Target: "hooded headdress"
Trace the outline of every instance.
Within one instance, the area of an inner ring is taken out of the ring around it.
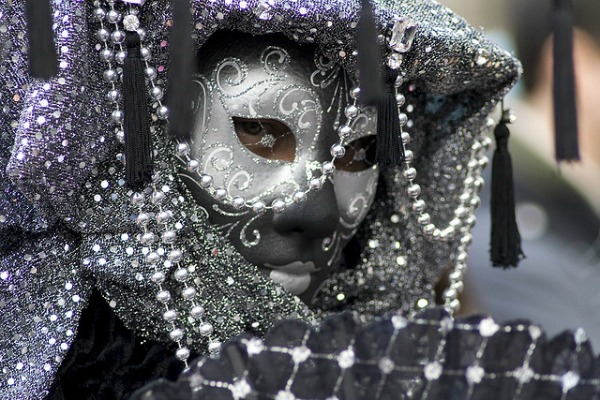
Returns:
[[[357,234],[354,246],[357,262],[331,277],[310,308],[258,272],[210,224],[177,177],[176,145],[167,137],[161,93],[154,90],[148,98],[155,175],[140,197],[136,196],[125,184],[118,95],[109,93],[120,81],[106,70],[118,70],[119,36],[130,5],[119,2],[53,2],[52,9],[59,73],[47,82],[28,77],[23,5],[19,2],[4,2],[0,9],[1,60],[0,169],[0,292],[1,344],[0,393],[7,398],[42,397],[77,332],[79,316],[92,289],[97,288],[126,325],[152,338],[175,341],[184,359],[187,346],[203,353],[207,347],[245,331],[261,334],[276,320],[295,316],[315,324],[323,314],[342,309],[353,309],[366,319],[395,310],[411,311],[434,303],[434,285],[447,266],[455,265],[446,299],[450,308],[460,288],[478,188],[482,185],[478,174],[485,160],[481,153],[487,142],[488,114],[516,81],[520,70],[516,60],[444,7],[431,0],[375,2],[374,13],[384,55],[381,65],[395,63],[402,77],[408,120],[405,130],[412,135],[409,145],[418,175],[415,179],[401,169],[386,169],[381,175],[378,195],[370,213]],[[278,32],[299,43],[315,43],[325,55],[357,77],[356,32],[361,7],[359,1],[290,1],[222,0],[192,2],[192,37],[196,51],[216,30],[233,29],[253,34]],[[152,87],[167,88],[172,22],[171,3],[151,0],[133,10],[143,28],[141,56],[155,69],[146,75]],[[389,41],[395,33],[401,40],[404,29],[417,26],[411,48],[400,51]],[[147,233],[168,234],[164,242],[142,234]],[[190,286],[198,295],[181,300]],[[185,268],[186,278],[173,273]]]

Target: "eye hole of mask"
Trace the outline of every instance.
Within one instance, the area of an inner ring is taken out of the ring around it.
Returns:
[[[370,135],[354,140],[345,146],[345,155],[341,158],[335,160],[335,165],[337,169],[352,172],[357,172],[365,170],[375,165],[376,143],[376,135]]]
[[[296,143],[294,135],[290,128],[280,121],[272,119],[256,119],[233,117],[234,128],[240,142],[249,150],[255,154],[269,160],[277,160],[289,162],[293,162],[295,158]]]

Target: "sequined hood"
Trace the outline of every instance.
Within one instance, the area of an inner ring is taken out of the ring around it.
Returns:
[[[375,3],[376,20],[383,35],[395,15],[416,23],[417,29],[411,50],[402,56],[409,125],[422,199],[432,222],[441,228],[436,238],[425,234],[410,205],[414,202],[401,171],[389,170],[382,175],[375,205],[357,235],[360,248],[359,265],[330,279],[311,308],[255,271],[209,224],[177,178],[174,146],[164,135],[165,125],[156,115],[161,102],[151,101],[157,174],[143,201],[132,202],[123,177],[123,147],[110,120],[114,108],[105,97],[111,86],[105,80],[106,61],[100,56],[106,42],[97,31],[115,26],[97,19],[93,2],[59,1],[52,3],[60,74],[46,83],[27,76],[27,49],[22,2],[4,2],[0,7],[0,97],[0,318],[3,328],[0,338],[0,398],[42,398],[76,333],[80,314],[92,289],[97,288],[127,325],[153,338],[169,340],[168,333],[179,327],[184,336],[175,342],[204,353],[206,346],[246,331],[261,334],[276,320],[295,316],[316,324],[324,313],[351,308],[367,319],[396,309],[408,311],[433,303],[433,286],[446,266],[464,264],[481,168],[488,114],[519,77],[517,61],[443,6],[428,0],[406,0]],[[193,2],[194,42],[197,48],[213,33],[224,27],[256,34],[279,32],[300,43],[316,43],[326,55],[356,74],[355,39],[360,1],[290,1],[222,0]],[[168,1],[148,1],[140,8],[139,17],[146,33],[144,41],[157,72],[154,84],[166,86],[171,15]],[[141,239],[140,213],[155,217],[166,210],[170,216],[166,223],[148,222],[149,230],[176,232],[175,243],[149,245]],[[180,250],[191,279],[183,283],[173,277],[172,250]],[[156,298],[159,291],[169,292],[175,320],[163,319],[164,308]],[[183,289],[192,285],[199,294],[192,303],[179,299]],[[165,281],[158,279],[152,252],[157,254]],[[448,227],[457,234],[439,236]],[[126,7],[119,2],[113,7],[120,12]],[[161,201],[153,201],[157,192],[162,194]],[[461,282],[460,267],[454,281]],[[210,332],[198,328],[211,324]],[[109,11],[112,4],[100,2]]]

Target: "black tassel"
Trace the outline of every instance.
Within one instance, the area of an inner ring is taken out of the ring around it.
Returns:
[[[357,62],[359,73],[359,86],[361,91],[359,98],[362,105],[377,105],[380,100],[382,91],[381,86],[380,68],[381,58],[380,51],[377,39],[377,30],[373,14],[373,6],[369,0],[361,0],[361,12],[357,27],[357,42],[358,58]]]
[[[153,170],[153,153],[149,125],[149,117],[145,84],[144,69],[145,65],[141,53],[140,38],[138,33],[134,31],[127,31],[125,40],[127,49],[127,55],[124,62],[123,73],[124,119],[125,145],[126,171],[126,182],[129,188],[135,191],[140,191],[151,182]]]
[[[191,35],[191,17],[189,0],[173,0],[173,24],[171,36],[169,83],[167,97],[167,103],[169,110],[169,134],[180,141],[190,140],[193,120],[192,109],[193,96],[192,87],[192,77],[194,69],[195,54],[193,50]]]
[[[554,0],[553,32],[554,54],[554,66],[553,71],[555,134],[555,153],[557,161],[570,161],[579,160],[577,110],[576,106],[575,77],[573,58],[573,20],[571,0]]]
[[[383,98],[380,101],[377,110],[377,130],[376,159],[379,165],[383,167],[393,167],[401,165],[405,161],[404,149],[402,142],[397,99],[396,98],[395,83],[398,76],[398,72],[387,67],[385,69],[385,90]]]
[[[524,256],[521,247],[521,238],[516,221],[515,208],[512,163],[508,147],[508,141],[510,133],[506,123],[510,122],[505,112],[494,132],[497,145],[493,158],[492,169],[491,204],[491,258],[493,265],[505,268],[516,267],[518,263]]]
[[[29,73],[32,77],[48,79],[58,74],[58,62],[53,39],[54,35],[52,28],[53,20],[50,2],[47,0],[26,0],[25,6],[29,47]]]

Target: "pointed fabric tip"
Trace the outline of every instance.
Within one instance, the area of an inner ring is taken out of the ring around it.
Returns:
[[[189,0],[173,0],[173,25],[171,33],[171,40],[169,74],[167,98],[167,104],[169,111],[169,134],[180,141],[190,141],[193,120],[192,109],[193,96],[192,89],[192,77],[194,69],[195,54],[191,37],[191,27],[192,23]]]
[[[123,100],[125,147],[125,178],[127,186],[134,191],[140,191],[151,182],[153,170],[153,153],[149,123],[150,116],[148,110],[144,71],[145,64],[141,52],[140,35],[135,31],[127,31],[125,41],[127,52],[123,67]]]
[[[494,130],[497,146],[493,156],[491,194],[491,259],[493,266],[506,268],[515,267],[524,256],[521,246],[521,236],[516,222],[512,165],[511,157],[508,148],[508,141],[510,132],[507,126],[508,121],[504,116]]]
[[[357,42],[358,58],[357,62],[359,73],[359,80],[360,94],[359,99],[362,105],[367,106],[373,106],[379,104],[382,92],[380,67],[381,63],[381,58],[379,46],[377,39],[377,30],[373,13],[373,6],[369,0],[361,0],[361,12],[357,27]]]
[[[398,104],[396,97],[395,83],[398,78],[398,72],[387,67],[385,69],[385,92],[383,98],[380,99],[377,109],[377,126],[376,159],[378,164],[382,167],[395,167],[400,165],[405,161],[404,148],[401,137],[401,130],[399,117]]]
[[[555,128],[555,155],[557,161],[572,161],[579,160],[578,131],[575,84],[575,75],[573,59],[573,20],[571,0],[554,0],[553,29],[553,58],[554,62],[553,71],[553,93]]]
[[[25,7],[27,26],[27,32],[29,47],[29,73],[32,77],[44,79],[48,79],[58,74],[58,66],[57,57],[53,40],[54,34],[52,27],[53,22],[50,2],[47,0],[26,0]]]

